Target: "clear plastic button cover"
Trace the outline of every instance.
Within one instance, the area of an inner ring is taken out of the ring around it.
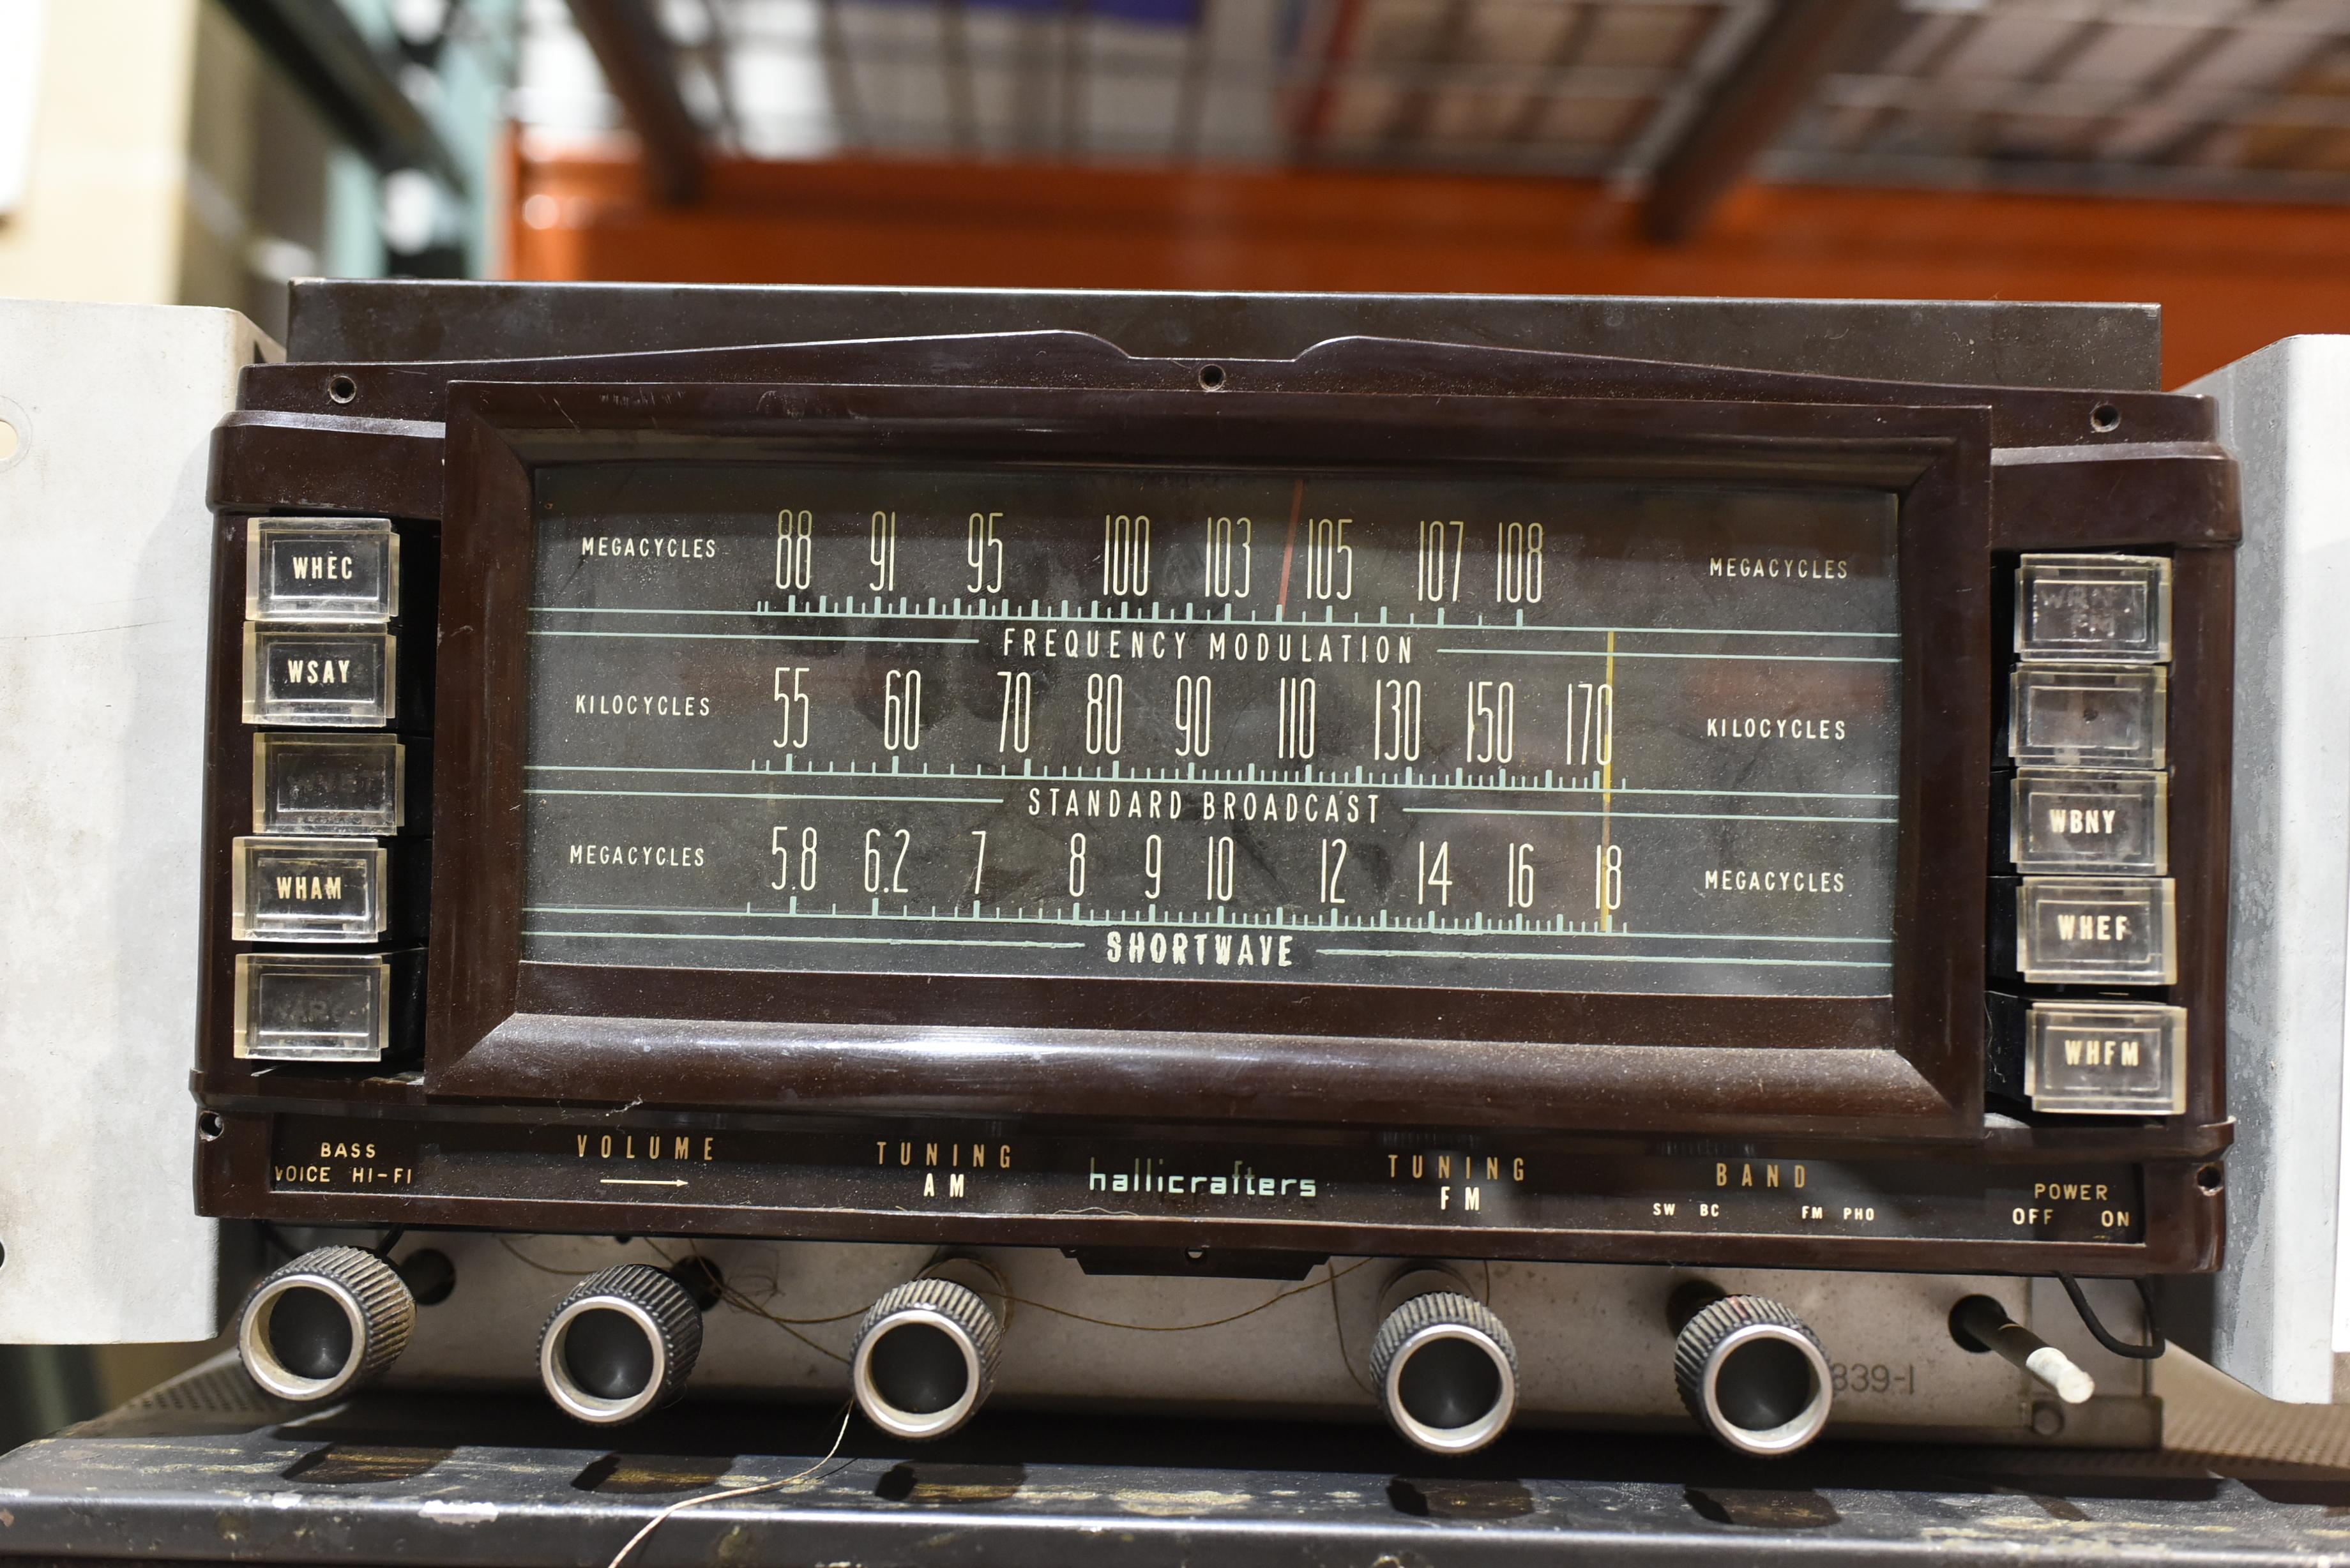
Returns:
[[[299,630],[247,625],[244,635],[243,717],[248,724],[375,727],[393,721],[397,648],[394,635],[380,632]]]
[[[361,840],[240,837],[233,845],[232,937],[239,940],[282,941],[369,941],[380,935],[387,927],[387,854],[381,846]]]
[[[390,1039],[390,965],[383,955],[244,954],[237,957],[234,1017],[234,1055],[244,1059],[315,1062],[379,1062],[384,1057]]]
[[[2171,563],[2164,557],[2093,555],[2038,555],[2023,556],[2018,571],[2013,648],[2021,659],[2161,663],[2170,657]]]
[[[254,735],[254,832],[272,836],[390,836],[405,826],[406,747],[392,734],[349,735],[263,733]]]
[[[2083,767],[2159,768],[2167,763],[2167,670],[2158,666],[2130,668],[2065,665],[2025,665],[2012,671],[2009,750],[2018,763]]]
[[[2054,982],[2168,984],[2176,980],[2175,884],[2168,878],[2026,877],[2017,887],[2017,969],[2028,981]]]
[[[2017,869],[2023,872],[2105,873],[2158,876],[2168,872],[2168,774],[2164,773],[2055,769],[2023,769],[2012,781],[2009,853]]]
[[[2029,1009],[2025,1058],[2025,1093],[2037,1110],[2067,1113],[2160,1115],[2185,1111],[2186,1010],[2155,1003],[2037,1002]]]
[[[400,541],[388,519],[265,518],[251,519],[247,528],[246,614],[249,620],[274,622],[385,623],[399,614]]]

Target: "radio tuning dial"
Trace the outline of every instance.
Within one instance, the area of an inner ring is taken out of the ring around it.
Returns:
[[[691,1288],[702,1283],[645,1263],[628,1263],[607,1268],[585,1279],[559,1302],[542,1334],[538,1366],[546,1392],[567,1414],[590,1424],[618,1426],[670,1402],[682,1393],[699,1355],[702,1341],[701,1312],[717,1298],[714,1289]]]
[[[1691,1282],[1675,1292],[1667,1311],[1677,1332],[1673,1366],[1680,1399],[1699,1424],[1729,1447],[1764,1458],[1792,1453],[1810,1444],[1825,1424],[1833,1398],[1831,1371],[1817,1336],[1792,1310],[1768,1297],[1727,1294],[1705,1282]]]

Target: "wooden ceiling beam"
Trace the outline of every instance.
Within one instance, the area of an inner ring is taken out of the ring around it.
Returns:
[[[1737,63],[1731,67],[1655,166],[1644,208],[1643,226],[1649,237],[1662,243],[1678,244],[1700,234],[1719,203],[1800,111],[1862,25],[1889,9],[1888,0],[1782,0]]]
[[[706,171],[702,132],[685,104],[678,85],[675,49],[646,0],[569,0],[570,11],[644,149],[643,167],[654,195],[664,203],[685,206],[700,197]]]

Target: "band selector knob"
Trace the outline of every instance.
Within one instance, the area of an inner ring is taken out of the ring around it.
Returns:
[[[538,1358],[542,1383],[556,1405],[579,1420],[597,1425],[618,1425],[671,1402],[683,1392],[701,1351],[702,1300],[676,1274],[643,1262],[611,1266],[584,1279],[556,1304],[541,1335]]]
[[[1411,1296],[1388,1314],[1374,1338],[1370,1357],[1373,1386],[1391,1424],[1415,1445],[1437,1453],[1466,1453],[1485,1446],[1507,1428],[1518,1397],[1518,1363],[1513,1339],[1499,1316],[1471,1296],[1451,1290],[1435,1290]]]
[[[851,1354],[851,1386],[859,1408],[879,1428],[903,1439],[923,1439],[946,1436],[969,1419],[991,1392],[1002,1333],[995,1314],[975,1290],[947,1278],[925,1277],[899,1283],[877,1299],[858,1324]]]
[[[266,1276],[250,1293],[239,1318],[238,1346],[243,1365],[257,1386],[276,1397],[297,1403],[319,1403],[355,1389],[385,1371],[405,1349],[412,1332],[418,1300],[398,1268],[374,1252],[349,1246],[330,1246],[306,1252]],[[437,1252],[425,1255],[446,1268],[446,1259]]]
[[[1764,1458],[1791,1453],[1811,1443],[1825,1425],[1833,1401],[1831,1371],[1817,1336],[1793,1311],[1766,1296],[1728,1294],[1700,1281],[1677,1290],[1667,1311],[1677,1330],[1673,1366],[1679,1397],[1694,1419],[1725,1445]]]

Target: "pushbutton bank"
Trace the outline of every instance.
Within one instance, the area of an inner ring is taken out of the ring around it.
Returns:
[[[423,934],[429,842],[409,820],[407,784],[411,743],[423,758],[430,742],[394,731],[420,729],[429,713],[417,671],[400,667],[401,537],[390,519],[260,516],[246,522],[242,717],[252,733],[252,832],[231,845],[228,925],[231,940],[256,948],[236,956],[234,1035],[236,1056],[276,1062],[380,1062],[392,1048],[398,1021],[421,997],[421,951],[401,944]]]
[[[2183,1106],[2185,1010],[2128,991],[2172,986],[2178,979],[2176,884],[2169,878],[2168,664],[2172,651],[2173,562],[2153,555],[2026,554],[2016,566],[2006,753],[2015,771],[1994,789],[1995,840],[2007,860],[1994,878],[1991,905],[1995,967],[2025,993],[1993,997],[1992,1013],[2022,1056],[2020,1090],[2037,1112],[2169,1116]],[[2040,987],[2112,987],[2124,994],[2085,999],[2038,992]]]

